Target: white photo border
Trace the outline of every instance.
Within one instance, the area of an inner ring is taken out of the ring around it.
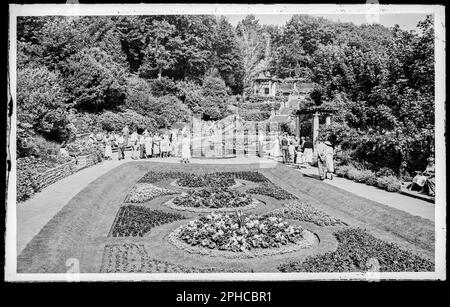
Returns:
[[[377,273],[375,277],[366,273],[201,273],[197,274],[163,273],[128,273],[124,274],[100,273],[63,273],[59,274],[47,273],[26,274],[17,272],[16,213],[16,115],[16,84],[17,16],[37,16],[58,15],[62,16],[87,15],[169,15],[181,14],[188,15],[210,14],[214,15],[283,14],[373,14],[374,5],[296,4],[246,5],[242,4],[31,4],[25,5],[9,4],[9,78],[8,82],[9,90],[14,106],[11,119],[10,140],[11,171],[9,177],[6,223],[5,258],[5,281],[175,281],[211,281],[255,281],[340,280],[446,280],[446,162],[445,127],[445,7],[435,5],[377,5],[375,9],[380,14],[430,14],[434,16],[435,41],[435,149],[436,171],[435,234],[435,272],[425,272]]]

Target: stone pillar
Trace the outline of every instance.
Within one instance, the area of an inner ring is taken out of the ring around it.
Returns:
[[[202,128],[201,115],[194,115],[193,117],[192,132],[192,156],[195,157],[201,157],[202,148]]]
[[[327,114],[326,119],[325,125],[327,126],[331,125],[331,117],[332,116],[328,115]]]
[[[296,115],[295,120],[295,126],[296,132],[296,136],[300,138],[301,131],[299,130],[301,130],[300,127],[300,115]]]
[[[267,134],[266,127],[266,123],[264,122],[258,122],[258,134],[257,138],[258,142],[258,146],[257,150],[260,157],[264,157],[266,146],[265,148],[266,142],[266,132]]]
[[[243,157],[244,155],[244,128],[241,121],[240,120],[236,120],[235,129],[235,144],[236,156],[239,157]]]
[[[257,142],[256,127],[256,123],[252,122],[249,122],[247,125],[247,137],[248,143],[247,152],[247,156],[251,157],[255,157],[257,154]]]
[[[319,133],[319,113],[314,113],[313,118],[313,126],[312,124],[313,132],[313,139],[314,149],[316,146],[316,144]]]
[[[216,157],[223,157],[223,126],[224,125],[220,124],[216,127],[215,134],[214,152]]]
[[[233,132],[234,134],[234,124],[232,125],[229,124],[225,126],[223,130],[225,146],[224,144],[224,155],[230,157],[228,156],[233,156],[234,141],[233,136],[234,138]]]

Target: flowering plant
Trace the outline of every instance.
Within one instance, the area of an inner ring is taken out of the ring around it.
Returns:
[[[138,203],[145,202],[160,196],[167,195],[175,193],[174,191],[156,186],[152,184],[146,183],[137,183],[129,192],[125,199],[125,202],[134,203]]]
[[[189,187],[218,187],[216,188],[225,187],[230,187],[236,183],[233,177],[228,174],[224,173],[215,173],[211,174],[199,175],[188,173],[183,173],[177,182],[180,186]]]
[[[233,190],[222,188],[205,188],[205,189],[189,191],[189,192],[174,199],[173,202],[175,205],[187,207],[194,207],[211,208],[215,209],[219,208],[242,207],[252,204],[252,198],[248,195],[244,193]]]
[[[295,243],[303,238],[303,227],[290,225],[281,218],[273,216],[269,217],[248,216],[240,214],[216,214],[212,213],[190,222],[181,229],[179,236],[180,239],[193,246],[201,246],[206,248],[223,250],[237,252],[244,252],[252,249],[265,248],[274,248],[291,243]]]
[[[338,219],[330,216],[326,213],[320,210],[319,210],[307,203],[302,202],[298,201],[291,201],[290,203],[284,204],[282,208],[276,209],[269,214],[272,215],[284,218],[293,219],[310,222],[316,224],[320,226],[328,226],[345,225],[345,223]]]

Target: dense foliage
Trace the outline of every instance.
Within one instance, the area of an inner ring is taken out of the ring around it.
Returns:
[[[111,230],[111,236],[116,237],[126,237],[131,236],[135,237],[137,236],[141,237],[155,227],[167,223],[168,223],[185,218],[182,215],[174,213],[169,213],[158,210],[152,210],[145,207],[130,205],[120,207],[120,208],[115,221]]]
[[[112,112],[122,114],[116,118],[106,113],[107,121],[101,125],[104,129],[115,130],[125,122],[131,121],[140,128],[165,129],[178,122],[186,122],[192,113],[202,113],[205,120],[223,119],[236,108],[246,120],[267,120],[271,110],[262,105],[252,107],[234,102],[230,95],[243,95],[245,103],[263,103],[268,101],[247,95],[252,91],[252,82],[263,72],[281,78],[304,78],[312,81],[315,85],[312,97],[313,104],[339,108],[330,127],[321,130],[323,135],[351,153],[351,159],[374,171],[387,166],[401,176],[426,168],[426,158],[434,152],[434,33],[432,16],[428,16],[417,25],[416,31],[405,31],[396,26],[389,28],[376,24],[359,26],[305,15],[294,15],[283,27],[261,25],[253,15],[246,16],[235,28],[225,18],[208,15],[150,15],[146,16],[18,17],[18,150],[27,155],[22,143],[37,134],[56,142],[69,141],[74,135],[72,110],[84,113]],[[308,119],[302,127],[302,134],[311,132]],[[137,112],[132,117],[124,115],[128,112]],[[286,98],[273,98],[274,103]]]
[[[396,244],[388,243],[374,237],[361,229],[350,229],[339,230],[335,235],[339,243],[336,251],[316,256],[310,256],[303,262],[290,262],[279,266],[279,270],[283,272],[365,272],[372,268],[373,260],[379,265],[379,271],[384,272],[413,272],[434,271],[434,264],[428,260],[401,249]]]

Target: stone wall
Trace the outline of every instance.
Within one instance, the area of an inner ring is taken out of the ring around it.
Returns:
[[[40,189],[42,189],[46,187],[63,178],[68,176],[77,171],[77,166],[75,158],[74,160],[73,160],[69,162],[58,166],[54,168],[50,169],[43,173],[38,176],[38,180]]]
[[[38,176],[39,188],[42,189],[84,168],[89,167],[98,163],[97,155],[93,154],[89,154],[91,155],[81,156],[76,158],[69,162],[48,170]]]

